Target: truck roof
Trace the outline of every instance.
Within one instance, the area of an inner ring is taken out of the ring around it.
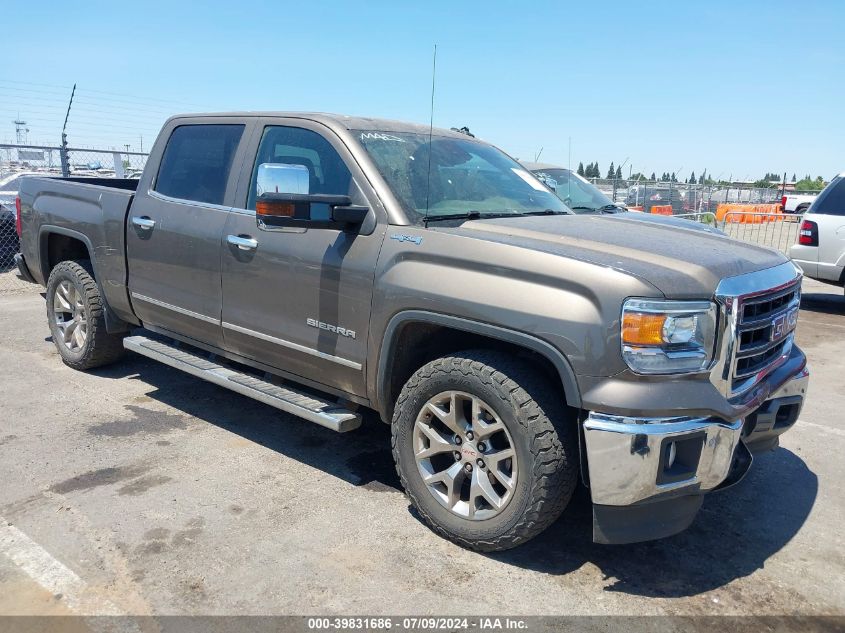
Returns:
[[[186,113],[172,116],[170,120],[186,118],[196,119],[201,118],[226,117],[240,118],[271,117],[299,118],[322,123],[332,128],[343,128],[347,130],[375,130],[389,132],[398,132],[424,134],[429,134],[429,126],[390,119],[346,115],[333,113],[313,112],[267,111],[233,111],[231,112],[199,113]],[[432,132],[439,136],[449,136],[457,138],[468,139],[467,135],[447,129],[434,127]]]

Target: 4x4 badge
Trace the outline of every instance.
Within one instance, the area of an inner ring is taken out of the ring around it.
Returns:
[[[401,234],[395,234],[390,236],[390,240],[391,238],[400,242],[410,242],[415,244],[420,245],[422,241],[422,237],[418,236],[414,236]]]

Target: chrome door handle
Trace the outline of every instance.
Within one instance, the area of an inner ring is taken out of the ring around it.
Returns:
[[[237,246],[241,250],[247,251],[256,249],[258,245],[257,240],[253,238],[235,235],[227,235],[227,242],[232,245]]]
[[[133,216],[131,220],[133,225],[144,230],[151,230],[155,226],[156,222],[148,217],[145,216],[141,217]]]

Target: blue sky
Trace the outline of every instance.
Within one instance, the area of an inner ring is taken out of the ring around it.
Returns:
[[[438,44],[435,126],[463,126],[520,158],[530,159],[543,147],[541,160],[566,164],[570,136],[573,164],[598,160],[603,173],[611,161],[647,173],[679,170],[682,178],[706,168],[713,176],[757,177],[768,171],[829,176],[845,169],[845,2],[575,2],[259,2],[250,0],[190,2],[12,2],[3,9],[3,63],[0,67],[0,141],[14,138],[13,117],[27,119],[30,142],[57,142],[71,84],[78,83],[78,97],[68,124],[70,143],[100,146],[149,145],[165,115],[181,111],[228,110],[320,110],[427,122],[429,117],[432,46]]]

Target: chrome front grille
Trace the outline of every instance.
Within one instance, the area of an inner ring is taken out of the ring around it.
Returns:
[[[800,300],[800,278],[785,286],[768,291],[739,297],[737,315],[735,323],[735,339],[736,343],[730,379],[730,390],[732,395],[740,394],[755,385],[786,359],[791,351]]]

